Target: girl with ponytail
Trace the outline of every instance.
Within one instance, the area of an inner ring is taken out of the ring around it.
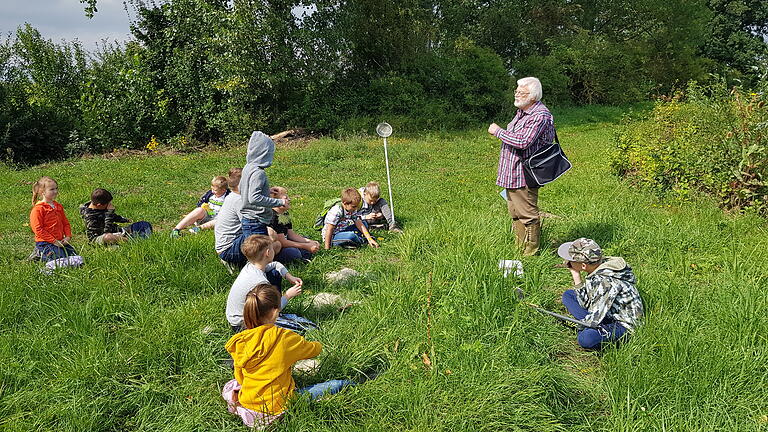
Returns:
[[[30,227],[34,233],[36,245],[34,254],[45,262],[60,258],[78,255],[70,243],[71,235],[71,226],[65,214],[63,206],[54,199],[58,196],[58,185],[51,177],[43,176],[33,185],[32,196],[32,209],[30,213]]]
[[[281,295],[277,288],[269,284],[261,284],[254,287],[247,295],[243,313],[243,317],[246,330],[235,335],[225,344],[234,361],[234,379],[228,382],[223,389],[222,395],[227,402],[229,411],[239,416],[247,427],[263,428],[282,416],[288,401],[295,393],[308,394],[313,400],[325,394],[335,394],[345,386],[355,384],[347,380],[334,380],[297,390],[291,374],[292,367],[297,361],[315,357],[320,354],[322,348],[320,342],[310,342],[292,331],[274,326],[280,311]]]

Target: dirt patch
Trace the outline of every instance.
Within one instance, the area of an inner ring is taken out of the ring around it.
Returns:
[[[297,128],[288,130],[272,135],[271,136],[276,145],[282,148],[295,148],[306,147],[311,142],[320,138],[321,134],[302,128]]]

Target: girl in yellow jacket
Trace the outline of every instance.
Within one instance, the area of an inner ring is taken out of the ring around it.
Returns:
[[[234,361],[234,380],[229,381],[224,387],[222,395],[227,402],[229,411],[239,416],[247,427],[265,427],[280,417],[286,408],[286,402],[295,393],[308,393],[313,400],[325,394],[335,394],[345,386],[355,384],[348,380],[333,380],[297,390],[291,374],[292,365],[300,360],[316,357],[322,350],[320,342],[309,342],[295,332],[274,326],[280,311],[281,297],[276,287],[268,284],[261,284],[253,288],[247,295],[243,313],[246,330],[235,335],[227,342],[226,349],[231,355]]]

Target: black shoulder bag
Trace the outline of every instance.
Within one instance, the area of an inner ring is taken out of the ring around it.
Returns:
[[[555,130],[555,139],[552,144],[540,150],[526,159],[521,158],[524,168],[524,173],[527,186],[531,188],[537,188],[545,185],[555,180],[570,169],[572,165],[562,150]]]

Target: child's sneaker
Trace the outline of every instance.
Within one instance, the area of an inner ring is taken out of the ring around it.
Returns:
[[[179,238],[181,234],[180,235],[180,230],[176,229],[173,229],[170,234],[170,237],[173,239]]]

